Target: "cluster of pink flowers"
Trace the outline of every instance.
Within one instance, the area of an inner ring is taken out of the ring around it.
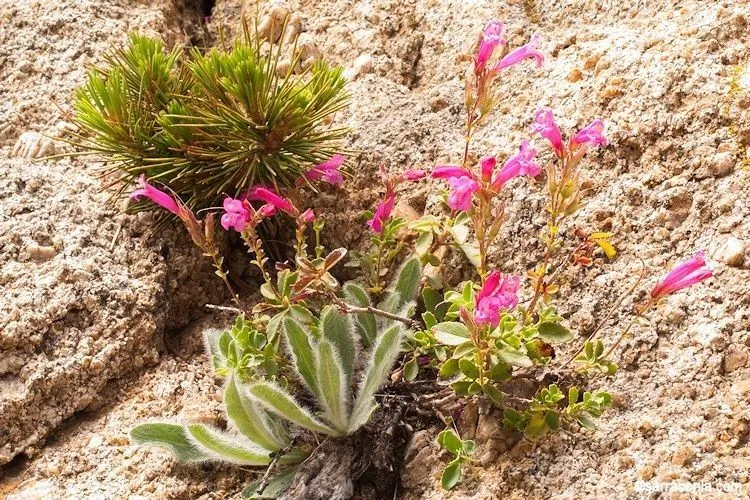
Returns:
[[[705,280],[713,276],[712,270],[707,267],[703,251],[698,251],[688,260],[677,265],[660,281],[652,288],[650,294],[653,299],[657,300],[677,291]]]
[[[487,65],[496,50],[499,46],[505,46],[508,42],[503,38],[504,24],[500,21],[494,20],[487,23],[478,46],[474,61],[474,72],[478,75],[484,74],[487,70]],[[503,57],[498,61],[489,69],[488,73],[493,75],[498,73],[502,70],[529,58],[534,59],[538,68],[544,63],[544,55],[536,49],[540,39],[535,33],[528,43],[512,51]]]
[[[604,123],[601,119],[597,118],[570,138],[567,150],[579,157],[583,155],[590,148],[601,146],[606,146],[608,142],[604,134],[605,127]],[[549,141],[556,155],[561,159],[565,154],[566,150],[562,135],[551,108],[543,107],[536,112],[535,121],[532,125],[532,131],[538,134]]]
[[[501,273],[497,271],[492,271],[488,275],[482,288],[479,293],[475,296],[475,321],[480,325],[484,325],[488,324],[494,328],[498,325],[501,311],[513,309],[517,306],[519,301],[518,294],[520,286],[520,277],[516,275],[508,275],[503,277]]]
[[[433,178],[447,180],[452,188],[446,201],[451,209],[464,211],[469,210],[473,205],[473,196],[483,186],[493,193],[497,193],[503,185],[513,178],[524,175],[534,177],[540,173],[541,167],[533,161],[537,152],[530,144],[528,140],[523,140],[517,154],[506,161],[502,168],[496,171],[497,158],[490,156],[481,160],[479,169],[482,176],[478,176],[471,170],[463,167],[447,165],[435,167],[431,174]]]
[[[381,178],[386,188],[385,196],[377,206],[372,218],[367,221],[367,224],[375,234],[382,234],[385,224],[390,217],[395,206],[395,189],[400,183],[417,181],[425,177],[425,172],[420,169],[411,169],[398,176],[389,175],[386,171],[384,166],[381,166],[380,172]]]

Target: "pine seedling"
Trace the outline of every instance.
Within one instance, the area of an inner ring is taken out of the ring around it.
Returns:
[[[292,45],[293,63],[286,71],[279,66],[283,46],[265,44],[246,28],[243,36],[230,49],[216,48],[205,54],[195,48],[187,55],[178,47],[166,53],[162,41],[135,34],[130,35],[129,45],[106,56],[105,67],[90,70],[87,81],[75,94],[75,122],[79,130],[74,143],[85,150],[79,154],[101,154],[112,171],[119,172],[117,183],[124,189],[139,175],[164,183],[192,208],[218,205],[223,195],[238,196],[257,184],[273,185],[277,188],[291,188],[312,167],[330,158],[340,150],[340,142],[347,132],[347,128],[332,126],[334,114],[347,106],[349,99],[341,69],[319,60],[299,73],[295,72],[299,51]]]

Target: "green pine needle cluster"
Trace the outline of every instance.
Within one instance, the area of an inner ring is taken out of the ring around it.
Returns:
[[[131,33],[129,45],[105,56],[106,67],[90,70],[86,84],[77,90],[75,96],[76,124],[79,130],[75,143],[85,150],[82,154],[96,153],[104,156],[112,172],[119,172],[117,183],[124,189],[140,174],[166,184],[190,206],[199,208],[217,204],[224,194],[236,196],[258,182],[282,188],[291,187],[306,170],[339,152],[346,128],[333,126],[333,114],[347,106],[349,100],[341,68],[318,61],[300,73],[295,73],[296,59],[282,72],[279,65],[284,47],[266,44],[246,29],[245,36],[228,49],[216,48],[204,53],[194,48],[187,54],[178,46],[167,53],[161,40]],[[292,57],[299,57],[296,45],[290,48]]]

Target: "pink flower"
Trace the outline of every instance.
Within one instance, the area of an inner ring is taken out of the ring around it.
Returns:
[[[575,145],[588,144],[593,147],[602,146],[606,146],[608,142],[605,136],[603,135],[605,126],[604,123],[601,119],[597,118],[591,122],[588,126],[582,129],[571,139],[571,143]]]
[[[470,171],[461,167],[455,166],[438,166],[433,169],[430,177],[437,179],[448,179],[456,177],[460,177],[464,176],[472,178],[474,177],[474,174]]]
[[[651,291],[651,298],[658,299],[709,278],[713,275],[712,270],[705,266],[706,264],[703,251],[699,251],[691,258],[675,266]]]
[[[181,216],[180,207],[175,199],[169,194],[156,188],[147,182],[145,174],[141,174],[138,181],[141,187],[130,194],[130,198],[137,200],[142,197],[146,197],[156,204],[176,215]]]
[[[530,144],[528,140],[523,140],[520,147],[518,154],[507,160],[503,167],[498,173],[492,183],[491,187],[496,190],[503,186],[506,182],[515,177],[522,175],[533,177],[540,173],[541,167],[532,161],[535,157],[536,151]]]
[[[504,69],[520,62],[527,58],[531,58],[535,59],[537,68],[541,67],[544,61],[544,57],[542,53],[537,50],[536,47],[539,41],[539,36],[535,33],[531,38],[530,42],[516,49],[505,56],[495,65],[494,70],[497,71]]]
[[[372,219],[367,222],[368,226],[376,233],[380,235],[383,231],[384,223],[390,216],[393,210],[395,203],[395,194],[391,192],[388,192],[385,198],[377,207]]]
[[[403,182],[408,181],[416,181],[420,180],[426,176],[426,172],[421,169],[411,169],[406,171],[399,177],[399,181]]]
[[[309,208],[308,207],[300,216],[300,218],[303,222],[310,223],[315,221],[315,215],[313,210]]]
[[[482,288],[475,298],[475,319],[478,324],[489,324],[495,328],[499,322],[501,311],[511,309],[517,306],[519,300],[518,293],[520,286],[520,277],[516,275],[509,275],[504,277],[497,271],[493,271],[488,275]]]
[[[472,196],[479,188],[478,184],[473,178],[465,176],[453,177],[449,179],[452,190],[448,197],[447,202],[448,206],[455,210],[460,210],[465,211],[471,209],[472,205]]]
[[[503,45],[507,42],[503,37],[504,24],[500,21],[489,21],[485,28],[477,52],[475,63],[475,68],[477,73],[481,72],[485,67],[498,45]]]
[[[230,227],[236,231],[241,233],[245,228],[247,224],[252,218],[251,212],[242,200],[226,197],[223,202],[223,207],[225,212],[221,217],[221,224],[224,229],[228,231]]]
[[[327,161],[316,166],[304,174],[307,179],[314,180],[320,180],[336,186],[340,186],[344,183],[344,178],[340,171],[340,169],[344,162],[344,156],[340,154],[336,154]]]
[[[247,197],[248,199],[253,201],[258,200],[263,201],[270,205],[275,209],[282,211],[290,215],[297,215],[298,212],[290,200],[282,197],[276,193],[270,188],[259,186],[255,186],[248,192]]]
[[[484,157],[480,162],[480,168],[483,181],[488,182],[491,178],[492,174],[495,170],[497,162],[495,156]]]
[[[555,120],[552,110],[547,107],[542,107],[536,112],[535,121],[532,127],[532,131],[538,133],[550,142],[558,157],[562,155],[564,147],[561,132]]]

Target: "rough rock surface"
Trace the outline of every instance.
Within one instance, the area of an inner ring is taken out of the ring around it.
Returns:
[[[20,452],[34,453],[32,447],[76,411],[87,408],[108,381],[157,362],[163,331],[180,329],[201,313],[200,301],[221,298],[211,284],[204,291],[202,283],[214,283],[209,269],[181,231],[172,229],[149,239],[150,216],[126,217],[110,204],[99,175],[100,165],[88,160],[32,161],[55,151],[51,137],[65,132],[64,113],[72,89],[82,81],[84,65],[94,63],[104,50],[123,41],[128,28],[177,33],[177,11],[113,1],[104,10],[98,2],[83,2],[70,6],[37,3],[23,8],[7,2],[0,6],[0,81],[0,121],[5,125],[0,143],[0,304],[0,466]]]
[[[611,147],[589,157],[586,165],[593,190],[572,225],[615,232],[619,256],[573,279],[560,293],[566,299],[561,309],[570,326],[585,336],[641,271],[641,258],[648,270],[645,289],[670,265],[702,247],[715,262],[715,279],[669,299],[620,346],[618,376],[593,382],[615,393],[617,406],[603,417],[598,433],[561,433],[536,445],[487,437],[486,466],[467,469],[464,481],[451,496],[493,498],[634,496],[638,482],[726,484],[731,497],[750,496],[748,469],[750,346],[750,274],[747,251],[750,228],[750,173],[742,164],[747,157],[750,92],[750,5],[746,2],[595,2],[543,1],[492,2],[307,0],[289,3],[325,57],[350,69],[353,104],[345,118],[354,128],[351,146],[362,151],[362,161],[344,195],[326,191],[315,201],[317,210],[331,213],[327,230],[330,244],[362,245],[367,240],[357,226],[360,211],[375,204],[381,192],[373,187],[380,161],[398,170],[458,160],[463,147],[462,75],[474,40],[487,18],[505,19],[512,46],[523,44],[534,31],[540,33],[547,62],[540,71],[528,64],[510,69],[503,78],[504,101],[475,137],[474,154],[510,155],[525,136],[539,104],[552,106],[565,129],[577,129],[598,115],[607,121]],[[141,495],[157,498],[236,493],[248,477],[220,468],[192,477],[192,470],[171,463],[163,452],[136,450],[123,439],[127,428],[142,419],[175,416],[185,404],[206,401],[212,383],[199,357],[184,360],[164,355],[158,368],[107,386],[123,394],[105,402],[92,417],[80,417],[61,427],[52,443],[32,461],[7,469],[0,490],[25,498],[69,493],[71,497]],[[181,41],[174,20],[157,7],[122,1],[108,2],[106,9],[84,0],[69,8],[56,1],[44,4],[48,17],[17,13],[17,7],[2,7],[3,17],[22,24],[12,33],[0,27],[0,40],[26,40],[30,68],[59,68],[60,74],[41,88],[33,88],[25,60],[0,52],[0,72],[12,75],[9,92],[20,105],[7,113],[0,101],[0,131],[5,152],[26,129],[53,127],[60,118],[49,104],[81,81],[83,62],[69,55],[57,62],[68,46],[92,29],[100,33],[98,41],[83,43],[82,55],[122,40],[126,28],[146,27]],[[534,184],[515,180],[507,194],[509,219],[491,261],[505,271],[524,274],[542,249],[533,239],[543,224],[543,196]],[[405,464],[401,492],[405,498],[444,498],[438,477],[444,458],[431,442],[439,429],[420,431]],[[33,268],[31,263],[59,250],[53,241],[33,239],[31,229],[8,250],[9,231],[4,229],[2,255],[12,255],[12,269],[25,265],[25,272],[0,282],[20,294],[51,289],[43,280],[56,280],[53,266]],[[76,182],[88,183],[86,197],[96,192],[85,162],[40,164],[46,167],[17,160],[0,162],[0,180],[55,175],[55,192],[79,193]],[[126,277],[142,267],[134,260],[158,255],[156,243],[140,243],[126,226],[118,241],[131,248],[119,254],[126,264],[113,264],[119,253],[103,252],[109,269],[121,269]],[[105,249],[114,228],[104,237],[101,220],[86,214],[95,209],[80,196],[67,213],[51,210],[61,225],[86,226]],[[39,47],[50,28],[39,19],[78,19],[84,26],[59,34],[60,42]],[[623,303],[604,332],[604,342],[611,343],[625,325],[638,296]],[[239,0],[217,1],[213,22],[236,23],[244,6]],[[422,186],[403,195],[415,210],[440,210],[437,199]],[[168,303],[163,285],[142,301],[160,309]],[[12,204],[2,197],[4,228],[34,214],[5,215]],[[27,364],[28,354],[16,347],[10,374]],[[7,181],[19,204],[29,184]],[[158,325],[136,344],[148,354]],[[26,333],[30,339],[55,323],[44,319]],[[4,388],[20,387],[18,375],[0,378]],[[20,302],[18,318],[31,318],[33,307]],[[88,348],[93,360],[107,343],[100,340]],[[80,314],[72,313],[66,331],[79,329]],[[107,275],[83,283],[107,289]],[[127,473],[114,474],[127,454]],[[485,422],[480,437],[493,433],[491,422]],[[176,269],[159,262],[158,273]],[[123,304],[104,300],[114,311]],[[467,271],[457,266],[454,279]],[[165,320],[152,312],[151,321]],[[243,10],[253,13],[252,1]]]

